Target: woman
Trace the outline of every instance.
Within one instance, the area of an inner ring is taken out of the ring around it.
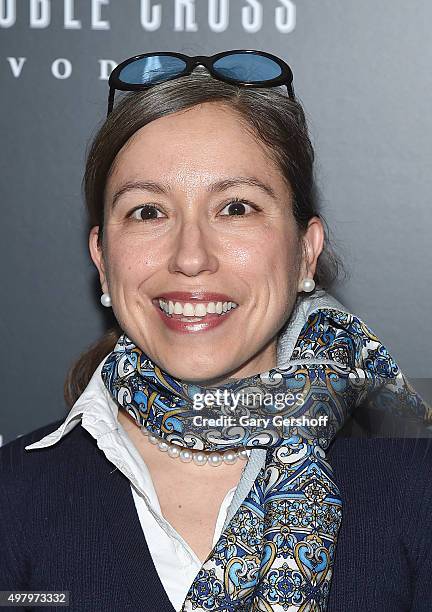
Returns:
[[[22,437],[1,449],[2,467],[0,589],[68,591],[72,610],[432,610],[430,526],[432,452],[428,440],[345,440],[334,435],[347,423],[348,413],[371,396],[365,385],[349,385],[350,376],[361,373],[373,389],[398,390],[401,406],[427,422],[428,408],[409,386],[392,357],[367,326],[325,291],[337,269],[313,196],[313,154],[301,105],[294,97],[289,68],[279,58],[258,52],[234,52],[197,60],[208,68],[200,70],[177,54],[132,58],[118,67],[110,81],[109,116],[93,142],[86,166],[85,189],[90,221],[89,250],[100,276],[103,305],[113,309],[117,324],[70,372],[65,388],[71,410],[66,419]],[[190,402],[211,392],[252,390],[298,392],[282,412],[317,420],[288,426],[260,421],[278,410],[239,403],[244,422],[226,399],[199,412]],[[137,89],[113,107],[115,89]],[[286,84],[289,96],[272,86]],[[387,407],[373,398],[372,407]],[[246,60],[244,73],[234,72]],[[194,421],[197,414],[209,421]]]

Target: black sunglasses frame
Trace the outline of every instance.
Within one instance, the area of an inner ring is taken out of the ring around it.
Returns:
[[[109,86],[108,107],[107,118],[113,109],[115,92],[116,90],[125,91],[141,91],[149,88],[161,83],[179,78],[188,75],[199,65],[203,65],[214,78],[222,81],[247,87],[273,87],[286,85],[288,94],[291,99],[295,100],[293,85],[293,74],[291,69],[288,64],[281,59],[274,55],[263,51],[255,50],[236,49],[222,52],[209,56],[190,56],[180,53],[163,51],[140,54],[127,59],[121,63],[111,72],[108,82]],[[259,55],[269,58],[279,65],[281,69],[281,74],[275,78],[262,81],[258,81],[250,82],[223,76],[213,69],[213,63],[223,57],[238,53]],[[137,84],[131,84],[125,83],[120,80],[119,76],[123,68],[132,63],[143,58],[160,55],[175,57],[181,59],[186,63],[185,69],[181,72],[155,83]]]

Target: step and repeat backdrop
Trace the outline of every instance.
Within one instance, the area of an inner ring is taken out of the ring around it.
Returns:
[[[316,181],[332,241],[345,266],[348,275],[335,285],[331,293],[367,322],[397,358],[406,375],[426,382],[432,378],[432,335],[431,331],[432,277],[431,254],[432,214],[431,210],[432,46],[430,39],[432,5],[429,1],[375,0],[161,0],[0,0],[1,242],[1,381],[0,442],[5,442],[66,416],[68,410],[63,398],[63,384],[68,368],[85,348],[95,341],[112,321],[101,304],[98,275],[88,253],[85,213],[81,185],[86,153],[91,139],[105,119],[109,72],[126,57],[152,51],[179,51],[187,54],[208,55],[229,49],[258,49],[277,54],[293,67],[295,92],[305,107],[316,152]]]

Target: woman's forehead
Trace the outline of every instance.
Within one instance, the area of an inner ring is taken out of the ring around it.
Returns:
[[[130,177],[136,178],[142,174],[154,180],[162,176],[169,181],[180,182],[207,183],[220,177],[258,175],[262,178],[283,181],[278,167],[271,158],[268,150],[238,118],[237,113],[219,105],[212,103],[194,107],[185,112],[172,114],[156,120],[139,129],[121,149],[114,162],[110,179],[114,182]]]

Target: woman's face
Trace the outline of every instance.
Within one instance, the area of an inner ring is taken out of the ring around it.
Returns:
[[[276,335],[291,313],[302,278],[313,275],[323,239],[322,226],[318,218],[312,220],[304,237],[307,255],[303,256],[300,239],[292,211],[292,195],[279,170],[264,148],[242,125],[237,115],[225,105],[212,102],[155,120],[135,133],[118,154],[106,187],[104,235],[102,249],[97,246],[98,226],[91,229],[89,245],[92,257],[99,270],[103,291],[110,294],[115,316],[126,335],[158,365],[176,378],[213,385],[230,377],[245,377],[276,366]],[[224,302],[237,304],[225,313],[218,313]],[[175,309],[169,317],[160,306],[168,308]]]

